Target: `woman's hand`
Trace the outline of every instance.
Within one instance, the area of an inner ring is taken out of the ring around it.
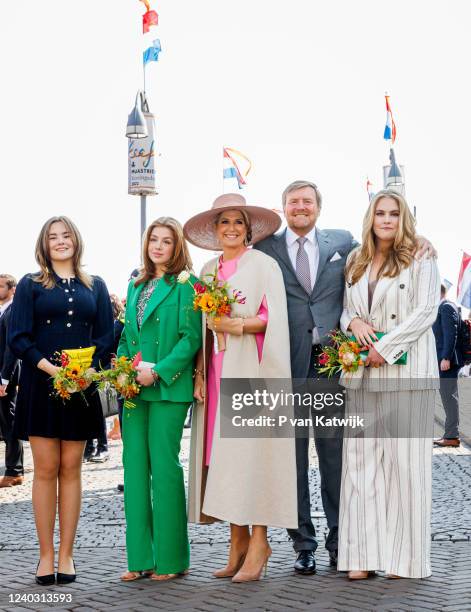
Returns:
[[[90,378],[92,378],[92,376],[96,374],[96,372],[95,368],[91,367],[86,370],[86,374],[90,374]],[[91,380],[83,387],[82,391],[85,390],[92,384],[93,380]]]
[[[372,346],[369,350],[367,358],[365,362],[365,367],[370,366],[376,368],[380,367],[381,366],[385,363],[385,359],[378,353],[376,349]]]
[[[366,347],[371,347],[374,341],[379,341],[374,331],[378,331],[370,325],[362,320],[358,316],[350,321],[349,327],[358,342],[362,345]]]
[[[197,373],[195,377],[194,384],[194,393],[193,395],[196,400],[200,402],[204,402],[205,392],[204,378],[202,374],[198,373]]]
[[[50,361],[45,358],[42,358],[38,363],[37,365],[38,369],[39,369],[47,373],[50,377],[54,377],[60,369],[59,366],[53,365]]]
[[[231,334],[239,336],[243,335],[243,319],[239,317],[237,318],[233,318],[226,316],[220,317],[207,317],[207,324],[208,328],[212,331]]]
[[[153,374],[152,375],[153,370],[150,368],[139,369],[139,372],[136,378],[137,383],[143,386],[148,387],[153,385],[155,381]]]

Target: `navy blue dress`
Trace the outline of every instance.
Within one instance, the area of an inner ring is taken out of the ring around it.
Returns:
[[[75,393],[65,402],[54,396],[50,375],[37,368],[38,362],[44,357],[53,363],[57,363],[57,353],[63,350],[96,346],[92,367],[108,366],[113,345],[113,319],[110,298],[104,281],[98,277],[93,277],[93,286],[90,290],[77,279],[66,280],[56,276],[56,286],[49,290],[34,280],[34,275],[25,275],[18,284],[12,306],[8,335],[8,342],[13,352],[22,362],[13,434],[18,438],[26,441],[30,435],[67,440],[85,440],[98,437],[102,428],[102,409],[95,385],[91,385],[85,392],[86,402],[80,393]]]

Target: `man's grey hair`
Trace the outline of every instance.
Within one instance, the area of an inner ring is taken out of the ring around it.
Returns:
[[[322,205],[322,197],[317,185],[309,181],[303,180],[298,180],[289,184],[283,192],[282,197],[282,205],[284,210],[286,203],[287,195],[293,191],[307,187],[309,187],[313,189],[316,195],[317,203],[320,209]]]

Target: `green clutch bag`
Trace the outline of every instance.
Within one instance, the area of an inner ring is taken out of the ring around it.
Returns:
[[[399,359],[394,362],[394,365],[406,365],[407,363],[407,352],[404,352],[399,358]],[[367,357],[368,351],[365,351],[360,353],[361,357],[362,357],[363,361],[365,361]],[[375,332],[378,339],[381,339],[386,334],[382,332]],[[357,341],[355,337],[356,336],[350,336],[350,340]]]

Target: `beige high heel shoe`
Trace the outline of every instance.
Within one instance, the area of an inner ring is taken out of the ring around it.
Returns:
[[[348,579],[351,580],[363,580],[375,575],[375,571],[365,571],[353,570],[348,572]]]
[[[214,571],[213,574],[214,577],[219,578],[233,577],[239,571],[242,566],[244,562],[246,557],[247,551],[245,551],[238,559],[234,567],[230,567],[227,564],[226,567]]]
[[[268,560],[272,553],[271,547],[268,547],[268,551],[264,560],[261,567],[254,572],[250,573],[241,569],[237,573],[232,579],[232,583],[239,583],[252,581],[256,581],[260,580],[263,571],[266,578],[267,573]]]

